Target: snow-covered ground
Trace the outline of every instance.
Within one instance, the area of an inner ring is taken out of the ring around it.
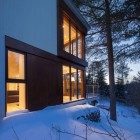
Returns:
[[[101,121],[99,122],[88,122],[88,127],[85,126],[86,122],[87,121],[85,121],[81,119],[77,119],[77,117],[81,116],[98,109],[98,108],[92,106],[88,104],[83,104],[85,105],[79,105],[65,108],[65,105],[55,106],[51,107],[47,107],[46,109],[39,111],[27,113],[24,113],[7,117],[3,119],[0,123],[0,140],[81,140],[85,138],[86,138],[86,132],[88,133],[87,135],[87,139],[90,140],[112,140],[114,138],[112,137],[108,135],[112,134],[113,136],[117,136],[115,135],[116,131],[118,135],[121,139],[130,140],[140,140],[140,115],[138,115],[136,109],[121,104],[117,104],[117,116],[118,121],[116,122],[111,121],[107,119],[108,111],[104,110],[105,109],[100,109],[101,115]],[[109,102],[105,101],[106,102],[101,102],[102,104],[109,105]],[[58,132],[59,130],[63,132]],[[118,138],[114,137],[116,140]]]

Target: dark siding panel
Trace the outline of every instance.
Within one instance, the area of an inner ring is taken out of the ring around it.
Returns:
[[[61,69],[61,64],[59,63],[53,62],[43,58],[38,57],[33,55],[27,54],[27,81],[28,105],[28,109],[32,111],[35,110],[42,109],[49,105],[53,105],[62,103],[61,99],[60,97],[62,93],[60,77],[61,73],[62,73]]]

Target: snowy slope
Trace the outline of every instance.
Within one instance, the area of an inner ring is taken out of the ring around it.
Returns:
[[[77,121],[77,117],[84,115],[95,110],[97,110],[97,108],[87,104],[64,108],[66,107],[61,105],[62,106],[47,107],[46,109],[39,111],[10,116],[3,119],[0,123],[0,140],[80,140],[85,138],[86,136],[86,131],[85,121],[81,119]],[[101,109],[100,108],[101,114],[101,121],[97,123],[98,122],[88,122],[88,126],[93,130],[100,133],[104,133],[105,134],[100,134],[92,132],[88,129],[87,139],[90,140],[112,140],[113,138],[107,135],[112,132],[112,128],[111,130],[109,122],[113,128],[119,135],[122,139],[125,138],[131,140],[140,140],[140,117],[137,113],[135,109],[122,105],[118,105],[117,107],[118,119],[118,123],[114,122],[107,119],[108,111]],[[65,133],[58,132],[57,130],[65,131]],[[105,102],[106,106],[109,103]],[[80,136],[84,138],[82,138],[78,137]],[[72,134],[76,134],[74,135],[70,135]]]

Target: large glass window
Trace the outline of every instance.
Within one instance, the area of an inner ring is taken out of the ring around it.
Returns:
[[[71,26],[71,54],[75,55],[76,57],[76,50],[77,52],[76,47],[76,40],[77,42],[76,37],[76,28],[73,26]]]
[[[72,101],[79,99],[84,98],[84,83],[83,78],[84,80],[84,72],[81,70],[79,70],[73,67],[67,66],[63,66],[63,102],[67,102]]]
[[[24,79],[25,78],[24,73],[24,55],[22,54],[17,53],[12,51],[8,51],[8,78],[13,79]]]
[[[75,56],[76,56],[82,59],[83,57],[83,36],[82,34],[78,29],[75,24],[72,23],[70,19],[67,19],[64,15],[63,22],[63,50],[74,55]]]
[[[7,72],[8,78],[7,76],[6,92],[7,96],[6,94],[7,108],[7,112],[17,111],[18,110],[22,110],[26,109],[26,95],[25,97],[26,91],[25,73],[25,56],[24,54],[13,51],[8,50],[8,68]]]

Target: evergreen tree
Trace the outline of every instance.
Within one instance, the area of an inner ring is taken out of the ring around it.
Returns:
[[[124,59],[121,59],[117,62],[115,64],[115,72],[117,76],[117,81],[119,76],[119,79],[123,80],[122,81],[123,86],[125,83],[126,83],[128,75],[130,74],[128,73],[132,70],[128,67],[128,64],[125,59],[125,57],[121,57]]]
[[[124,26],[125,24],[124,29],[120,37],[122,41],[125,41],[125,43],[120,44],[116,45],[116,50],[117,50],[115,54],[116,59],[120,59],[124,54],[126,58],[132,61],[139,61],[140,59],[140,1],[138,0],[124,0],[124,2],[122,6],[122,14],[119,16],[123,17],[117,21],[120,22],[121,25],[123,22]]]
[[[140,1],[138,0],[126,0],[122,1],[118,0],[85,0],[74,0],[76,4],[79,8],[81,12],[85,17],[90,25],[91,25],[91,29],[87,37],[88,46],[87,47],[87,52],[89,56],[88,59],[90,60],[92,56],[98,55],[102,59],[108,60],[109,72],[110,94],[110,118],[114,120],[116,120],[116,111],[114,83],[114,60],[119,60],[122,56],[126,55],[126,58],[130,58],[131,60],[135,60],[140,57],[140,31],[139,33],[140,27]],[[107,55],[108,53],[108,58],[106,57]],[[114,56],[113,54],[114,51]]]
[[[116,41],[117,43],[118,35],[117,37],[118,32],[122,30],[123,28],[119,23],[116,27],[116,23],[118,16],[119,18],[118,13],[120,14],[121,9],[121,5],[120,3],[119,5],[117,0],[112,1],[108,0],[100,0],[102,1],[96,0],[74,0],[79,7],[81,11],[81,12],[86,18],[88,22],[91,26],[91,31],[89,32],[88,41],[92,42],[92,46],[91,44],[88,48],[88,50],[92,50],[90,49],[99,47],[104,49],[102,50],[107,50],[107,51],[108,57],[109,78],[110,92],[110,117],[112,120],[116,120],[116,100],[115,91],[114,72],[114,67],[113,48],[113,40],[114,42]]]
[[[102,62],[98,61],[96,61],[92,63],[93,77],[93,83],[96,87],[97,85],[99,89],[98,91],[100,95],[108,95],[108,90],[107,89],[108,87],[106,82],[106,78],[105,78],[107,74],[106,75],[106,71],[104,67],[103,66]]]
[[[133,81],[139,83],[140,83],[140,71],[138,71],[137,76],[134,76]]]
[[[117,77],[116,84],[116,97],[120,100],[126,99],[125,98],[125,91],[123,81],[123,79],[119,77]]]

